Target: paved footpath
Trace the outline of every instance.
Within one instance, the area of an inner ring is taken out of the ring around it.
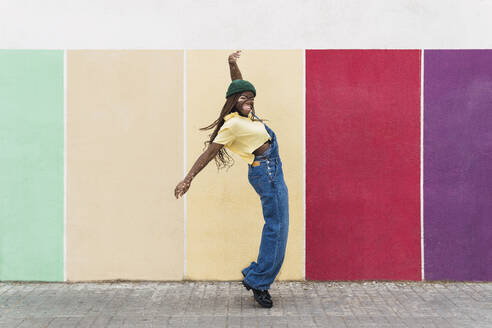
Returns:
[[[276,281],[269,289],[275,305],[270,309],[261,308],[254,300],[251,291],[246,291],[239,281],[225,282],[126,282],[104,283],[42,283],[0,282],[0,327],[212,327],[426,327],[492,327],[492,283],[434,283],[404,282],[307,282]]]

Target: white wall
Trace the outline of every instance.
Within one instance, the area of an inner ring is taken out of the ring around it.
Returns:
[[[405,0],[278,0],[272,1],[250,0],[246,1],[224,0],[206,1],[178,0],[174,1],[162,0],[87,0],[83,1],[51,0],[0,0],[0,48],[5,49],[244,49],[366,48],[492,48],[492,39],[489,33],[492,29],[492,1],[488,0]]]

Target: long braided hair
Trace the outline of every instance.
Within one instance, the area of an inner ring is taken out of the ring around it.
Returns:
[[[225,121],[224,117],[230,113],[237,112],[236,105],[242,93],[237,93],[231,95],[227,98],[218,118],[212,123],[208,126],[198,129],[201,130],[208,130],[216,127],[211,135],[209,133],[210,139],[204,142],[204,146],[203,150],[206,149],[208,144],[212,143]],[[218,170],[225,167],[232,167],[234,163],[233,159],[226,150],[226,148],[222,147],[214,158]],[[253,115],[251,119],[254,121],[258,121],[262,122],[265,120],[258,118],[255,114],[254,104],[251,110]]]

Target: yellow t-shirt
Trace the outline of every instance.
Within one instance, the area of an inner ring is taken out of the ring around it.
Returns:
[[[252,113],[249,113],[248,117],[241,116],[238,112],[234,112],[227,114],[224,118],[225,122],[220,129],[217,135],[212,142],[222,144],[227,148],[237,154],[247,162],[252,165],[255,156],[252,152],[271,138],[262,122],[258,121],[251,121]]]

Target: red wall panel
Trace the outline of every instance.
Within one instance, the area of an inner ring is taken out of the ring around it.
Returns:
[[[421,280],[420,220],[420,50],[306,50],[306,279],[313,280]]]

